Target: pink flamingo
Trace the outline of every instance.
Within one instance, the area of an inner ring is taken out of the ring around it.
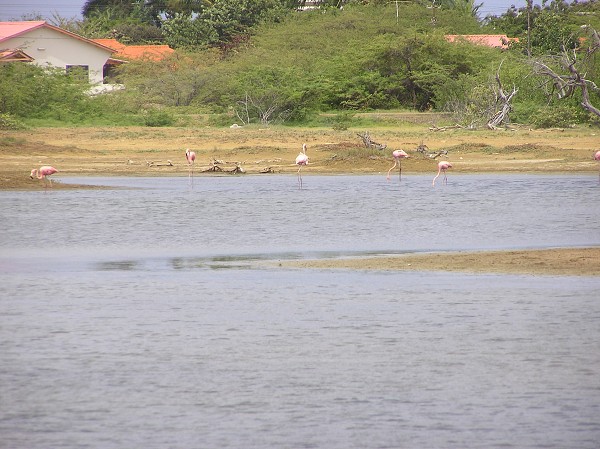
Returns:
[[[452,168],[452,164],[450,162],[446,161],[440,161],[438,164],[438,170],[437,174],[434,178],[431,186],[435,186],[435,182],[442,172],[444,173],[444,182],[447,183],[447,179],[446,170],[450,168]]]
[[[51,166],[43,166],[38,169],[32,169],[30,176],[32,179],[36,178],[44,181],[44,187],[47,188],[47,184],[46,179],[52,188],[52,180],[47,177],[59,171]]]
[[[194,165],[196,157],[196,156],[195,152],[191,151],[187,148],[186,151],[185,156],[187,161],[190,168],[190,172],[188,176],[190,178],[193,180],[194,170]]]
[[[598,150],[594,155],[594,159],[599,162],[600,162],[600,150]],[[599,183],[600,181],[600,169],[599,171]]]
[[[302,167],[308,165],[309,158],[306,154],[306,150],[307,148],[306,143],[303,143],[302,150],[298,155],[296,158],[295,162],[299,167],[297,174],[298,176],[298,182],[301,189],[302,189],[303,184],[302,183],[302,178],[301,171]]]
[[[409,158],[410,157],[405,151],[401,150],[395,150],[392,154],[394,158],[394,164],[389,170],[387,174],[387,178],[386,178],[389,182],[390,178],[390,174],[393,169],[397,166],[398,166],[399,170],[399,180],[401,180],[401,160],[405,158]]]

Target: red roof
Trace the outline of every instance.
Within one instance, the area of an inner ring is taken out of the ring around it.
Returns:
[[[495,35],[488,35],[482,34],[480,35],[446,35],[445,37],[448,42],[454,42],[462,40],[475,44],[498,48],[507,49],[511,42],[518,42],[518,38],[510,38],[505,35],[501,34]]]
[[[82,41],[99,47],[105,50],[111,50],[108,47],[92,40],[88,39],[55,26],[51,25],[44,21],[24,21],[20,22],[0,22],[0,43],[11,38],[17,37],[30,31],[40,28],[48,28]]]
[[[46,23],[45,21],[26,21],[24,22],[0,22],[0,42],[6,39],[14,37],[26,32],[40,27]]]
[[[148,59],[156,61],[161,60],[175,51],[167,45],[126,45],[119,42],[115,39],[94,39],[94,41],[108,47],[114,49],[116,53],[115,57],[126,59]]]

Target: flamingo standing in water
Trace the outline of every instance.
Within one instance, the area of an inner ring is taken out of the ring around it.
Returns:
[[[394,160],[394,164],[389,170],[387,174],[387,178],[386,178],[389,182],[390,178],[390,174],[393,169],[397,166],[398,166],[399,170],[399,180],[401,180],[401,161],[402,159],[410,157],[405,151],[401,150],[396,150],[392,153]]]
[[[302,151],[300,152],[296,158],[295,162],[299,167],[297,174],[298,176],[298,181],[300,189],[302,189],[303,184],[302,183],[302,178],[301,171],[302,167],[308,165],[309,158],[306,154],[307,145],[304,143],[302,147]]]
[[[594,155],[594,159],[599,162],[600,162],[600,150],[598,150]],[[600,168],[599,170],[599,183],[600,181]]]
[[[447,183],[447,179],[446,170],[450,168],[452,168],[452,164],[450,162],[446,161],[440,161],[438,164],[438,170],[437,174],[434,178],[431,186],[435,186],[435,182],[442,172],[444,173],[444,183]]]
[[[47,182],[49,182],[51,188],[52,187],[52,183],[50,178],[47,177],[59,171],[51,166],[43,166],[38,169],[32,169],[30,176],[32,179],[36,178],[44,181],[44,188],[47,188]]]
[[[190,168],[190,172],[188,176],[192,181],[193,182],[194,169],[194,165],[196,157],[196,156],[195,152],[191,151],[187,148],[186,151],[185,156],[187,161]]]

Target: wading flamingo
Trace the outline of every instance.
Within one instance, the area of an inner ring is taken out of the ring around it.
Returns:
[[[387,174],[387,178],[386,178],[389,182],[390,178],[390,174],[393,169],[397,166],[398,166],[399,172],[399,180],[401,180],[401,163],[402,159],[411,157],[408,154],[402,150],[396,150],[392,153],[394,160],[394,164],[389,170]]]
[[[598,150],[594,155],[594,159],[600,163],[600,150]],[[600,181],[600,168],[599,170],[599,183]]]
[[[301,190],[303,185],[302,182],[302,178],[301,171],[302,167],[308,165],[309,158],[306,154],[307,145],[304,143],[302,147],[302,152],[300,152],[296,158],[295,162],[299,167],[297,174],[298,178],[298,182]]]
[[[192,179],[193,182],[194,169],[194,165],[196,157],[196,156],[195,152],[191,151],[187,148],[186,151],[185,156],[187,161],[190,168],[190,171],[188,177]]]
[[[437,175],[433,178],[432,186],[435,186],[435,182],[442,172],[444,173],[444,183],[447,183],[447,179],[446,170],[450,168],[452,168],[452,164],[450,162],[446,161],[440,161],[438,164],[438,171]]]
[[[50,178],[47,177],[59,171],[51,166],[43,166],[38,169],[32,169],[30,176],[32,179],[36,178],[44,181],[44,188],[47,188],[47,182],[49,182],[51,188],[52,187],[52,183]]]

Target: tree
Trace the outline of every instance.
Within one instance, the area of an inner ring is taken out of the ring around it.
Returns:
[[[561,55],[556,57],[546,57],[550,61],[538,60],[533,61],[534,73],[546,78],[545,85],[550,95],[556,95],[558,99],[564,99],[572,97],[579,91],[581,92],[580,106],[584,109],[600,118],[600,110],[592,103],[592,99],[598,100],[600,90],[595,81],[587,77],[588,69],[593,73],[594,65],[594,56],[600,49],[600,34],[594,29],[586,26],[586,30],[590,36],[590,44],[584,54],[583,58],[578,58],[578,52],[564,47]]]
[[[518,91],[518,90],[514,85],[511,94],[504,91],[500,78],[500,69],[503,63],[501,63],[496,74],[495,79],[497,83],[496,98],[496,104],[500,107],[488,121],[486,126],[490,129],[495,130],[497,126],[504,122],[508,122],[510,112],[512,108],[510,103]]]
[[[432,2],[436,5],[438,5],[443,8],[450,9],[454,10],[466,15],[470,15],[476,17],[479,10],[483,5],[483,3],[476,4],[474,0],[440,0]]]

